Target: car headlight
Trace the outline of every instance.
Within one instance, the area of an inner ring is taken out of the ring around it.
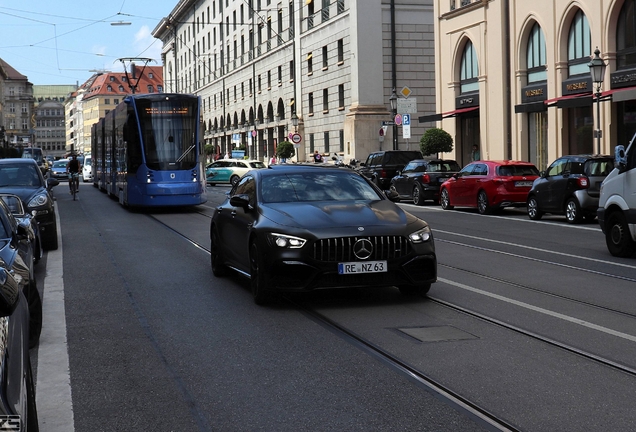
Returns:
[[[269,236],[273,244],[279,247],[284,248],[293,249],[302,248],[306,242],[306,240],[301,238],[282,234],[276,233],[270,233]]]
[[[429,241],[431,238],[431,231],[428,225],[425,227],[409,235],[409,239],[414,243],[421,243]]]
[[[45,206],[48,202],[48,197],[46,193],[40,193],[35,196],[31,199],[27,205],[27,207],[31,208]]]

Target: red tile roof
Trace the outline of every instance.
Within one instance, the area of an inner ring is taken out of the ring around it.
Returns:
[[[129,84],[136,85],[135,93],[154,93],[159,92],[159,87],[163,87],[163,70],[162,66],[148,66],[144,69],[133,64],[129,69],[127,76],[125,72],[108,72],[94,75],[80,87],[86,89],[85,99],[98,96],[123,96],[132,94]]]

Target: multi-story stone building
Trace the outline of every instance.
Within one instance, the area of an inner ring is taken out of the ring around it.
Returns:
[[[110,110],[115,108],[126,96],[133,93],[132,87],[135,87],[134,93],[160,93],[164,91],[163,76],[163,70],[161,66],[146,66],[145,68],[132,64],[128,73],[122,72],[106,72],[93,75],[72,94],[65,102],[66,120],[66,153],[76,152],[89,153],[91,148],[91,128],[98,120],[106,115]]]
[[[27,77],[16,70],[0,58],[0,126],[3,126],[5,131],[5,142],[9,147],[19,148],[31,145],[33,138],[34,119],[32,116],[34,103],[33,90],[33,85],[29,82]]]
[[[33,91],[35,102],[35,117],[34,146],[42,149],[44,156],[51,156],[56,159],[63,157],[66,153],[65,122],[65,116],[64,101],[77,89],[77,85],[33,85]]]
[[[384,141],[382,123],[394,120],[390,100],[394,88],[401,112],[416,117],[433,111],[435,98],[432,0],[289,0],[281,3],[268,0],[180,0],[169,15],[154,28],[153,35],[163,41],[162,56],[167,92],[195,93],[201,97],[205,144],[213,144],[218,155],[237,146],[244,146],[252,158],[266,159],[272,155],[278,142],[289,140],[296,131],[298,160],[305,160],[316,150],[326,154],[338,153],[346,159],[364,159],[372,150],[419,148],[419,140],[425,129],[414,122],[410,138],[404,138],[401,129],[389,127]]]
[[[628,143],[636,129],[636,0],[501,0],[435,0],[435,31],[437,110],[435,115],[421,117],[423,125],[435,121],[455,138],[455,157],[461,162],[468,163],[472,144],[480,146],[482,159],[528,159],[541,169],[562,154],[591,153],[611,153],[614,145]],[[594,57],[596,48],[607,67],[600,88],[593,82],[588,65]]]

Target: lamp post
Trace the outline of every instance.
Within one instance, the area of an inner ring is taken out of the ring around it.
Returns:
[[[291,122],[294,128],[294,132],[296,135],[297,131],[297,128],[299,123],[299,119],[295,111],[292,114],[291,118]],[[298,145],[298,147],[296,150],[297,163],[299,160],[299,151],[300,145]]]
[[[600,57],[600,51],[597,47],[594,53],[594,57],[588,64],[592,80],[595,85],[595,93],[597,109],[597,129],[593,132],[597,140],[597,153],[601,155],[601,139],[602,133],[600,121],[600,108],[601,86],[604,80],[605,69],[607,65]]]
[[[398,98],[395,91],[395,86],[392,90],[392,93],[389,99],[392,113],[393,117],[393,134],[392,132],[393,138],[393,150],[398,150],[397,128],[397,124],[395,122],[395,118],[397,114],[397,100]]]

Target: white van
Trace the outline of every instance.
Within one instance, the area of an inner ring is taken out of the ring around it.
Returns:
[[[615,148],[615,169],[606,177],[601,186],[598,214],[598,220],[606,239],[607,248],[612,255],[620,257],[631,257],[636,250],[636,133],[625,151],[624,146],[620,145]]]
[[[83,164],[82,173],[82,178],[83,182],[85,182],[92,181],[93,177],[92,168],[92,159],[90,154],[86,155],[85,155]]]

